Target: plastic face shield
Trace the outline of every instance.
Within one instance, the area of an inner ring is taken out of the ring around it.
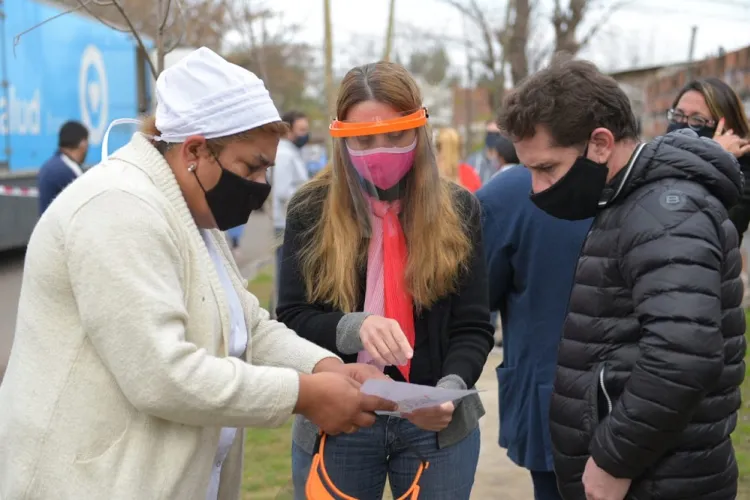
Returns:
[[[348,495],[337,488],[331,480],[327,472],[324,461],[324,455],[326,438],[326,434],[319,435],[314,454],[311,469],[306,482],[305,493],[307,500],[359,500],[354,497]],[[411,486],[398,500],[418,500],[420,489],[419,482],[424,471],[429,467],[429,463],[420,455],[415,453],[415,457],[420,463]]]
[[[416,111],[384,117],[374,117],[366,122],[334,120],[329,129],[334,142],[334,175],[336,184],[349,188],[356,214],[363,224],[368,225],[369,215],[378,204],[395,202],[408,203],[417,186],[422,193],[439,184],[439,174],[426,125],[428,117],[426,109],[422,108]]]

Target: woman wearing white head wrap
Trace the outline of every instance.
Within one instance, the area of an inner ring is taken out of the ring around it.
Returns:
[[[392,404],[360,395],[357,380],[382,374],[363,365],[351,369],[329,352],[303,340],[282,324],[272,321],[246,289],[220,230],[242,223],[267,197],[266,169],[273,164],[278,140],[285,129],[261,80],[203,47],[163,73],[157,81],[157,111],[145,134],[135,134],[131,142],[60,195],[41,218],[29,243],[13,350],[0,394],[0,499],[235,499],[239,497],[243,433],[237,428],[281,425],[294,413],[303,414],[330,432],[350,432],[373,423],[372,411],[393,409]]]

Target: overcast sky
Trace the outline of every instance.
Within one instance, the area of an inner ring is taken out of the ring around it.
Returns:
[[[625,0],[623,7],[612,15],[591,44],[581,55],[591,59],[603,69],[609,70],[687,60],[691,26],[698,26],[694,56],[698,59],[717,53],[720,46],[728,51],[750,45],[750,0]],[[337,67],[370,61],[354,61],[351,56],[340,53],[355,45],[371,43],[381,52],[387,21],[389,0],[331,0],[335,50]],[[465,50],[458,41],[464,36],[466,26],[458,12],[441,0],[396,0],[396,17],[399,34],[409,33],[408,26],[416,26],[425,31],[444,34],[454,67],[459,71],[465,66]],[[297,0],[267,0],[265,4],[282,13],[286,23],[294,23],[303,26],[297,38],[321,47],[323,38],[323,2],[319,0],[304,2]],[[544,20],[551,10],[552,0],[536,0],[540,8],[533,33],[541,47],[552,38],[552,26]],[[615,0],[593,0],[596,7],[588,17],[583,33],[604,16]],[[479,0],[492,19],[503,19],[506,3],[502,0]],[[263,4],[263,0],[254,0],[251,5]],[[408,53],[408,49],[402,48],[401,52]]]

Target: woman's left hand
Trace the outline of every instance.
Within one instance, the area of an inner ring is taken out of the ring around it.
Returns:
[[[416,410],[410,413],[404,414],[402,416],[421,429],[429,431],[438,432],[446,428],[451,423],[455,406],[453,402],[448,402],[437,406]]]
[[[723,118],[719,121],[713,139],[717,142],[728,152],[738,158],[750,152],[750,145],[749,141],[734,134],[733,130],[725,130],[725,122]]]

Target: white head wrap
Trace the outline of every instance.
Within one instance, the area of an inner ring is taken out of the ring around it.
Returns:
[[[255,74],[226,60],[206,47],[202,47],[182,59],[178,63],[162,72],[156,83],[156,127],[162,134],[154,139],[172,143],[182,142],[192,135],[202,135],[208,139],[222,137],[246,131],[281,119],[265,85]]]
[[[279,114],[263,82],[253,73],[237,65],[230,63],[208,48],[201,47],[161,73],[156,82],[156,128],[162,133],[153,139],[171,143],[179,143],[194,135],[201,135],[208,139],[223,137],[250,130],[272,122],[281,121]],[[109,130],[116,124],[132,122],[132,119],[117,119],[109,126],[102,145],[102,160],[106,159]]]

